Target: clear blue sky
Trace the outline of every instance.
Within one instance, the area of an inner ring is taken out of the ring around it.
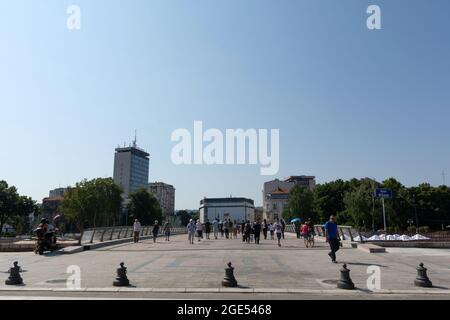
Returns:
[[[176,187],[176,208],[198,208],[199,200],[205,196],[247,196],[261,204],[263,182],[276,177],[259,176],[259,166],[176,166],[170,161],[171,133],[176,128],[193,129],[193,120],[203,120],[205,128],[280,128],[280,177],[296,174],[316,175],[318,183],[340,178],[373,177],[381,180],[393,176],[408,186],[427,181],[434,185],[442,184],[441,170],[450,171],[450,49],[449,32],[450,2],[446,0],[421,1],[307,0],[226,0],[159,0],[74,0],[68,1],[0,0],[0,177],[39,201],[53,188],[72,184],[85,178],[112,176],[114,148],[133,138],[135,128],[138,132],[138,144],[151,153],[150,180],[171,183]],[[383,31],[369,31],[366,27],[366,8],[370,3],[381,6]],[[82,25],[78,32],[66,29],[66,7],[74,3],[81,7]]]

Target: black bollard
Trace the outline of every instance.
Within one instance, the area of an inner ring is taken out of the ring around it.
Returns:
[[[417,276],[414,282],[414,285],[420,287],[432,287],[432,283],[428,277],[427,274],[427,268],[425,268],[423,263],[420,263],[418,267],[417,268]]]
[[[340,269],[340,279],[337,284],[337,287],[340,289],[352,290],[355,289],[355,286],[350,277],[350,270],[348,269],[346,264],[344,264],[342,269]]]
[[[231,262],[228,263],[228,268],[225,268],[225,276],[222,282],[222,286],[227,287],[237,287],[237,281],[234,276],[234,266],[233,268]]]
[[[126,273],[127,273],[127,269],[128,268],[124,267],[124,262],[121,262],[120,264],[120,268],[117,269],[117,275],[116,279],[113,283],[113,286],[129,286],[129,278],[128,280]]]
[[[12,264],[14,265],[9,271],[10,275],[6,281],[5,279],[5,284],[8,285],[21,285],[23,284],[23,280],[20,275],[21,269],[20,265],[19,267],[17,261],[16,261]]]

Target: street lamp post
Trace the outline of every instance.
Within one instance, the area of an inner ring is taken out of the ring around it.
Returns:
[[[418,230],[419,226],[418,219],[417,210],[417,206],[415,203],[414,210],[415,208],[415,213],[416,227]]]
[[[375,179],[372,179],[372,186],[373,190],[372,195],[372,232],[375,233]]]

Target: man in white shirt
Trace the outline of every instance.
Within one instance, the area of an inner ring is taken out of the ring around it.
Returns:
[[[218,239],[219,225],[218,227],[219,223],[218,218],[214,219],[213,224],[213,230],[214,236],[216,240]]]
[[[133,227],[134,235],[134,243],[137,243],[139,241],[139,237],[141,230],[141,225],[137,218],[135,219]]]
[[[198,219],[196,224],[196,228],[198,239],[198,241],[202,241],[199,239],[203,238],[203,226],[199,219]]]
[[[274,228],[276,233],[278,242],[278,246],[281,247],[282,230],[282,224],[281,224],[279,219],[277,217],[275,224],[274,223]]]
[[[194,239],[196,230],[196,225],[192,218],[190,220],[187,226],[188,234],[188,239],[190,244],[192,244],[194,243]]]

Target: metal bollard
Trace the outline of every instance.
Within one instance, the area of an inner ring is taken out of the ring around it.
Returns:
[[[342,269],[340,269],[340,279],[337,284],[337,287],[340,289],[352,290],[355,289],[355,286],[350,277],[350,270],[348,269],[346,264],[344,264]]]
[[[10,275],[6,281],[5,279],[5,284],[8,285],[21,285],[23,284],[23,280],[20,275],[21,269],[20,265],[19,267],[17,261],[15,261],[12,268],[10,268],[9,273]]]
[[[414,285],[420,287],[432,287],[432,283],[428,277],[427,274],[427,268],[425,268],[423,263],[420,263],[418,267],[417,268],[417,276],[414,282]]]
[[[124,262],[121,262],[120,264],[120,268],[117,269],[117,276],[114,282],[113,281],[113,286],[129,286],[129,278],[128,280],[126,273],[127,273],[127,269],[128,268],[124,267]]]
[[[222,282],[222,286],[227,287],[237,287],[237,281],[234,276],[234,266],[233,268],[231,262],[228,263],[228,268],[225,268],[225,276]]]

